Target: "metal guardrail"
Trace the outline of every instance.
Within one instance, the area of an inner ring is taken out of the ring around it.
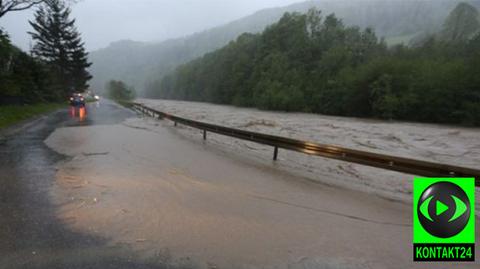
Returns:
[[[180,124],[203,130],[203,139],[207,139],[207,132],[210,132],[241,139],[267,145],[274,147],[273,159],[277,160],[279,147],[285,149],[328,158],[380,168],[388,170],[429,177],[462,177],[475,178],[475,185],[480,188],[480,170],[469,168],[406,158],[387,155],[356,150],[330,145],[321,144],[277,136],[253,132],[232,128],[191,120],[179,117],[147,107],[142,104],[136,103],[131,103],[132,106],[145,114],[162,119],[167,119],[173,121],[175,125]]]

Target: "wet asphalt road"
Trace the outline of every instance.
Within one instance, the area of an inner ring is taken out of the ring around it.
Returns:
[[[136,262],[135,254],[129,250],[105,247],[105,239],[71,231],[55,217],[55,208],[49,200],[49,189],[54,184],[56,168],[55,163],[65,158],[49,149],[43,142],[56,128],[67,126],[86,126],[100,124],[116,124],[135,114],[106,100],[101,105],[95,104],[90,104],[87,119],[82,122],[70,116],[67,109],[61,110],[48,115],[27,124],[15,132],[4,133],[0,141],[0,268],[159,268],[158,265],[143,264]]]

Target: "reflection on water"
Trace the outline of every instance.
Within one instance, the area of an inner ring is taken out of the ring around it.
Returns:
[[[83,122],[86,120],[87,116],[87,111],[86,107],[77,107],[71,106],[70,109],[70,116],[75,119],[77,117],[79,122]],[[99,105],[97,101],[94,107],[99,108]]]
[[[79,119],[80,121],[84,121],[84,120],[86,117],[86,111],[85,107],[81,107],[80,109],[79,107]]]

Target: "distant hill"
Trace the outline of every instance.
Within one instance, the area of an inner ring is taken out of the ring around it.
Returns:
[[[324,15],[334,13],[348,25],[357,25],[362,28],[370,26],[374,28],[377,34],[386,38],[389,43],[401,42],[408,43],[409,39],[416,34],[423,32],[437,32],[441,27],[442,23],[452,9],[462,0],[447,0],[427,1],[419,0],[397,1],[374,0],[362,1],[343,1],[327,0],[325,1],[309,1],[278,8],[265,9],[243,18],[218,27],[182,38],[174,39],[158,43],[145,43],[126,40],[115,42],[106,48],[91,52],[90,59],[93,63],[91,70],[94,77],[91,83],[93,90],[101,91],[108,80],[113,79],[120,79],[142,91],[151,81],[157,80],[173,70],[179,65],[226,45],[241,34],[246,32],[255,33],[263,31],[265,27],[280,19],[285,12],[304,12],[314,6],[321,10]],[[466,1],[480,8],[480,0]]]

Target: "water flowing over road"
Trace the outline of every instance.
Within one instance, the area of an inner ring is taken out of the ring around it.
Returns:
[[[82,122],[69,117],[67,111],[60,111],[32,122],[14,134],[6,135],[0,144],[0,268],[421,268],[426,265],[412,263],[412,210],[408,199],[411,176],[394,173],[388,177],[409,178],[401,183],[398,178],[393,187],[402,190],[401,195],[395,196],[388,182],[381,182],[382,172],[377,172],[367,184],[360,183],[348,188],[329,177],[335,173],[346,182],[362,179],[347,171],[368,171],[360,168],[329,160],[321,167],[324,171],[317,174],[312,162],[312,169],[288,166],[287,161],[299,154],[284,152],[278,163],[271,160],[271,150],[250,143],[232,142],[235,146],[222,144],[219,136],[210,136],[204,142],[199,132],[182,126],[174,127],[171,122],[143,118],[109,101],[103,101],[99,104],[89,104],[87,119]],[[450,268],[453,264],[428,264],[429,268]],[[478,264],[457,264],[455,268],[475,268]],[[368,186],[378,182],[388,187],[376,189]]]

